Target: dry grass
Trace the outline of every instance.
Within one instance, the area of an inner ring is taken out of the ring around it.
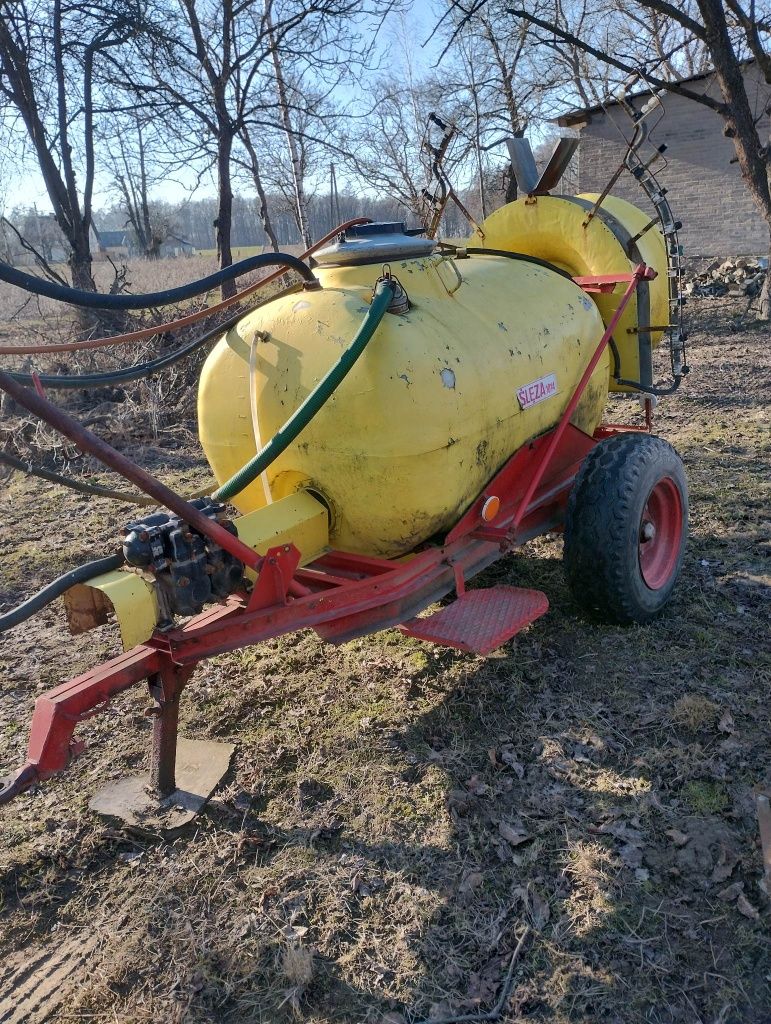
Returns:
[[[697,694],[685,694],[674,703],[671,716],[674,724],[695,732],[705,729],[714,728],[717,724],[720,714],[719,706],[714,702]]]
[[[658,430],[684,454],[692,492],[691,534],[683,576],[668,611],[649,627],[625,629],[588,623],[568,595],[562,574],[559,538],[542,538],[487,572],[483,580],[543,588],[551,600],[551,612],[489,660],[426,646],[390,631],[334,649],[309,632],[220,657],[198,668],[183,700],[183,732],[239,744],[233,773],[191,833],[171,841],[117,831],[90,815],[85,802],[102,781],[138,770],[150,735],[143,694],[130,693],[80,728],[91,750],[64,774],[0,813],[0,1010],[23,1007],[27,984],[40,1001],[24,1020],[141,1024],[156,1022],[410,1024],[429,1015],[476,1012],[493,1006],[524,921],[535,933],[518,966],[503,1022],[658,1024],[765,1024],[770,1004],[768,912],[752,797],[753,784],[769,782],[767,714],[771,664],[768,648],[768,371],[766,331],[737,324],[733,305],[704,300],[697,309],[688,386],[658,409]],[[12,477],[2,498],[3,599],[9,606],[61,570],[102,548],[131,511]],[[112,627],[69,639],[58,608],[50,607],[0,651],[0,760],[5,768],[21,762],[31,708],[38,692],[116,652]],[[127,418],[124,450],[177,484],[204,474],[201,456],[162,426],[156,440],[131,433]]]

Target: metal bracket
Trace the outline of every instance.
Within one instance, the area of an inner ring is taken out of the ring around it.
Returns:
[[[563,136],[557,142],[542,173],[539,175],[530,143],[527,138],[510,138],[506,140],[512,167],[519,191],[530,196],[547,195],[556,187],[566,170],[580,142],[579,137]]]
[[[277,605],[286,605],[294,574],[300,562],[301,554],[294,544],[290,543],[279,547],[270,548],[265,557],[258,577],[248,603],[248,612]]]

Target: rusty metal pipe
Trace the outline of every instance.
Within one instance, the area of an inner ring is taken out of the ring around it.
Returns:
[[[253,570],[259,571],[264,559],[218,523],[212,521],[178,494],[149,474],[44,397],[16,382],[4,371],[0,370],[0,388],[8,393],[15,401],[71,440],[83,451],[91,454],[105,465],[119,473],[159,503],[174,512],[198,531],[209,538]]]

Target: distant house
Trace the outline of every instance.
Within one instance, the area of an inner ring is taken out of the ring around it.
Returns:
[[[694,101],[668,92],[661,96],[666,115],[652,130],[651,143],[666,144],[665,160],[656,164],[658,180],[668,189],[668,198],[676,217],[684,224],[679,236],[687,255],[719,256],[760,255],[768,253],[768,229],[741,178],[733,143],[723,134],[724,122],[716,112]],[[580,130],[581,140],[577,156],[578,192],[602,192],[623,158],[626,148],[616,124],[627,131],[628,119],[612,98],[602,106],[573,110],[557,119],[560,125]],[[758,122],[760,139],[768,139],[770,126],[771,89],[753,60],[742,65],[746,88]],[[646,197],[629,174],[623,174],[611,192],[638,205],[646,205]],[[687,79],[690,87],[720,98],[714,72]],[[650,92],[641,92],[631,100],[637,110],[650,98]]]
[[[98,232],[98,248],[101,253],[114,257],[127,257],[133,254],[134,248],[132,240],[128,232],[124,230],[102,230]]]
[[[161,257],[165,258],[195,255],[197,251],[194,245],[188,241],[176,235],[170,234],[161,244],[159,252]]]

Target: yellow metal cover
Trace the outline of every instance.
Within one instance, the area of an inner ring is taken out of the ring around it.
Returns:
[[[239,538],[260,554],[265,554],[269,548],[293,542],[301,554],[300,565],[305,565],[321,555],[328,546],[328,514],[326,508],[306,491],[299,491],[235,520]],[[255,573],[247,568],[247,577],[255,579]]]
[[[149,638],[156,627],[158,616],[158,606],[154,585],[133,572],[116,570],[91,578],[86,584],[77,584],[64,594],[64,604],[70,630],[75,634],[83,632],[108,621],[109,614],[113,611],[119,623],[124,650],[128,650]]]

